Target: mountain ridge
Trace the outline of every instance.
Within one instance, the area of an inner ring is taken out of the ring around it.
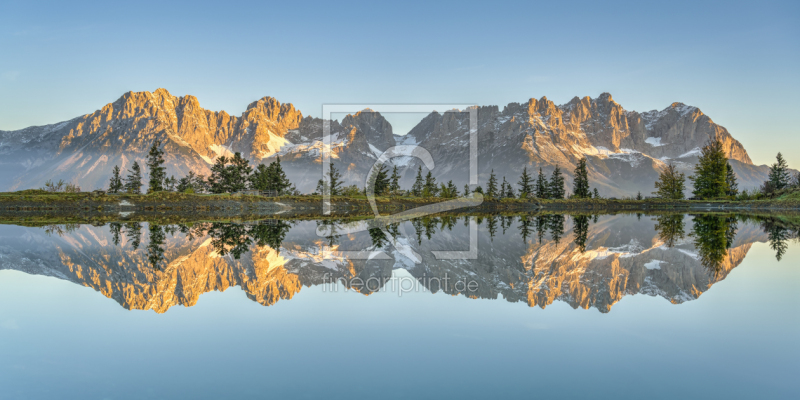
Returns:
[[[55,124],[0,132],[0,164],[8,172],[0,178],[0,189],[9,190],[39,187],[48,179],[63,179],[89,189],[105,186],[112,167],[119,164],[124,171],[135,160],[142,162],[151,143],[159,139],[164,145],[168,174],[180,177],[191,171],[207,175],[214,158],[239,151],[253,163],[268,162],[281,155],[288,175],[302,192],[311,192],[321,175],[322,119],[304,115],[292,105],[267,96],[251,102],[239,116],[203,108],[193,95],[175,96],[160,87],[153,92],[128,92],[95,112]],[[651,190],[659,169],[667,162],[676,162],[684,171],[690,171],[701,145],[713,135],[720,138],[744,187],[755,185],[766,176],[766,166],[755,166],[743,146],[723,127],[716,124],[698,108],[677,102],[660,111],[639,112],[626,110],[606,92],[596,98],[576,97],[559,106],[545,97],[500,106],[478,106],[479,166],[480,182],[485,183],[491,170],[515,182],[523,166],[551,170],[557,164],[567,173],[567,184],[577,159],[589,158],[590,175],[603,195],[622,195]],[[468,167],[468,117],[465,111],[433,112],[424,118],[404,136],[394,135],[390,123],[379,113],[365,110],[331,122],[333,162],[338,164],[347,184],[363,185],[367,172],[382,151],[399,143],[414,143],[429,150],[438,166],[433,173],[439,181],[452,179],[458,184],[466,183]],[[403,184],[408,185],[420,163],[405,156],[392,162],[404,173]]]

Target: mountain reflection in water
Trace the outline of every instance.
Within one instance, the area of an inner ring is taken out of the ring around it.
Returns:
[[[643,294],[662,297],[676,304],[696,299],[741,263],[754,242],[769,242],[779,261],[788,249],[788,242],[798,238],[798,226],[781,217],[664,214],[654,215],[573,215],[551,214],[514,216],[427,217],[355,233],[342,234],[349,222],[333,220],[308,221],[268,220],[245,223],[196,223],[189,225],[160,225],[153,223],[123,222],[104,225],[51,225],[44,228],[0,225],[0,269],[20,270],[29,274],[52,276],[92,288],[129,309],[151,309],[162,314],[175,305],[193,306],[203,293],[239,286],[250,299],[266,306],[290,298],[304,286],[327,284],[337,281],[364,295],[381,289],[390,280],[394,269],[403,268],[429,291],[495,300],[500,295],[509,302],[522,302],[543,308],[559,299],[575,308],[595,308],[605,313],[625,295]],[[431,250],[465,250],[469,245],[469,220],[478,223],[478,259],[435,259]],[[350,259],[345,251],[384,250],[391,259]],[[376,285],[349,285],[356,278]],[[455,282],[476,282],[469,290]],[[325,227],[326,236],[317,236],[318,227]]]

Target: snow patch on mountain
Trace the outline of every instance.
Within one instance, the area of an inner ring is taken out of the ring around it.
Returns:
[[[274,133],[268,129],[269,139],[266,144],[267,148],[266,151],[261,151],[259,155],[261,160],[262,159],[269,157],[277,153],[285,146],[290,143],[288,140],[281,136]]]
[[[697,156],[699,157],[702,153],[702,152],[701,148],[697,147],[677,157],[678,158],[684,158],[688,157]]]
[[[639,167],[640,163],[644,158],[639,152],[634,150],[628,149],[620,149],[620,152],[616,153],[609,153],[608,158],[620,160],[629,163],[633,167]]]
[[[666,262],[659,260],[652,260],[644,264],[644,267],[649,270],[659,270],[661,269],[660,264]]]
[[[691,106],[681,103],[675,103],[671,106],[682,116],[686,116],[685,115],[693,113],[697,108],[698,107]]]
[[[234,154],[230,149],[228,146],[222,145],[213,144],[209,146],[209,149],[216,153],[216,157],[224,156],[229,157],[234,155]]]
[[[378,159],[383,153],[383,152],[376,147],[370,143],[368,143],[368,145],[374,156],[374,158]]]
[[[665,145],[661,143],[661,138],[659,137],[649,137],[644,141],[654,147],[659,147]]]

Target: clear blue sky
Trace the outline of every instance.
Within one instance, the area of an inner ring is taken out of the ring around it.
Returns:
[[[648,5],[638,2],[523,2],[502,4],[491,2],[325,2],[155,2],[151,3],[4,1],[0,5],[0,129],[9,130],[61,121],[96,110],[128,90],[141,91],[165,87],[175,95],[194,94],[205,108],[239,114],[252,101],[267,95],[294,104],[306,114],[320,116],[322,103],[469,103],[502,105],[544,95],[560,104],[577,95],[595,97],[606,90],[628,110],[663,109],[674,100],[697,106],[742,141],[757,164],[773,162],[775,152],[783,150],[793,167],[800,168],[800,129],[795,117],[800,109],[800,2],[703,2],[659,1]]]

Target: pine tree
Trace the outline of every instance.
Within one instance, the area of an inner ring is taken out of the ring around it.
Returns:
[[[175,187],[177,183],[177,179],[173,176],[169,176],[171,177],[164,179],[164,183],[163,188],[164,191],[168,191],[170,192],[175,191]]]
[[[426,175],[424,184],[423,189],[422,197],[436,197],[438,193],[438,188],[435,177],[433,177],[432,172],[428,171],[427,175]]]
[[[464,188],[464,192],[463,192],[465,197],[469,196],[470,192],[470,189],[468,184],[465,184]]]
[[[504,185],[505,189],[503,192],[503,198],[512,198],[516,197],[515,194],[514,190],[511,184],[507,182],[505,177],[503,177],[503,187]]]
[[[341,194],[342,190],[342,186],[341,175],[335,167],[333,163],[330,163],[330,167],[328,175],[328,180],[327,185],[331,195],[335,196]]]
[[[273,164],[274,164],[274,185],[277,189],[279,193],[283,193],[292,188],[293,184],[291,183],[282,167],[280,157],[278,156]]]
[[[521,198],[529,198],[533,196],[534,190],[534,185],[530,176],[527,171],[527,166],[525,166],[522,174],[518,183],[520,187],[520,191],[519,196]]]
[[[146,164],[149,171],[149,176],[148,193],[151,193],[164,190],[164,181],[166,178],[166,168],[163,166],[165,162],[163,155],[163,151],[160,147],[160,140],[155,140],[150,148]]]
[[[196,184],[196,177],[193,171],[190,171],[188,175],[183,177],[179,179],[176,190],[181,193],[188,192],[191,188],[191,192],[199,192],[199,189],[195,188]]]
[[[456,186],[451,179],[449,182],[448,180],[447,188],[449,195],[450,198],[455,198],[459,196],[459,194],[458,190]]]
[[[319,179],[315,190],[314,193],[317,194],[321,195],[324,194],[327,189],[325,182],[323,179]]]
[[[596,199],[600,199],[601,197],[597,188],[594,188],[593,190],[594,198]]]
[[[694,187],[693,195],[698,198],[713,198],[725,196],[728,191],[726,182],[727,168],[727,158],[725,154],[722,142],[716,139],[712,139],[702,149],[702,153],[695,168],[695,175],[689,178],[693,181]]]
[[[227,166],[229,182],[228,185],[228,191],[232,193],[238,192],[247,189],[247,183],[249,180],[252,169],[248,160],[242,157],[240,152],[236,152],[230,160],[230,165]]]
[[[423,179],[421,171],[421,165],[418,169],[418,172],[413,185],[412,186],[411,190],[411,194],[416,197],[420,197],[422,194],[423,188],[424,182],[423,184]]]
[[[586,163],[586,158],[581,158],[578,163],[574,171],[574,175],[573,196],[579,198],[586,198],[590,197],[590,192],[588,178],[588,173]]]
[[[550,198],[549,191],[549,184],[546,179],[543,173],[542,168],[539,168],[539,172],[536,183],[534,188],[536,197],[543,199],[547,199]]]
[[[486,196],[490,198],[494,198],[497,197],[497,189],[498,191],[497,184],[497,179],[492,168],[490,175],[490,177],[487,183]]]
[[[378,175],[376,181],[376,189],[380,191],[381,194],[385,194],[389,192],[391,187],[391,182],[390,178],[388,174],[388,170],[383,164],[379,170]]]
[[[479,185],[478,185],[473,192],[475,193],[479,193],[483,195],[484,193],[484,192],[483,188]]]
[[[250,187],[255,190],[264,191],[271,190],[271,176],[272,171],[266,164],[260,164],[256,166],[253,172],[250,176]]]
[[[656,191],[652,193],[662,199],[680,200],[684,198],[685,180],[685,175],[677,170],[674,164],[670,163],[660,171],[659,178],[655,183]]]
[[[390,189],[389,187],[390,192],[395,193],[399,191],[400,190],[400,186],[399,182],[400,176],[398,172],[398,171],[396,164],[393,168],[391,177],[390,178]]]
[[[290,191],[292,185],[281,166],[279,155],[275,160],[267,166],[263,164],[259,164],[253,172],[249,176],[250,188],[261,191],[276,191],[279,195]]]
[[[247,183],[251,180],[252,167],[249,165],[249,161],[241,156],[241,153],[236,152],[233,157],[220,156],[215,162],[211,169],[211,175],[208,180],[210,187],[211,193],[233,193],[244,190],[248,187]]]
[[[137,161],[134,161],[128,175],[125,180],[124,188],[127,193],[134,194],[141,194],[142,179],[141,168]]]
[[[203,174],[197,174],[192,182],[193,190],[197,193],[202,193],[209,192],[210,186],[208,182]],[[189,176],[192,176],[194,173],[190,172]]]
[[[564,178],[558,165],[557,164],[551,176],[550,181],[548,185],[548,190],[549,198],[554,199],[563,199],[565,196]]]
[[[120,175],[120,170],[119,166],[115,166],[112,172],[112,176],[110,179],[109,188],[108,193],[119,193],[123,188],[123,184],[122,179]]]
[[[282,167],[281,163],[280,156],[277,156],[275,161],[271,162],[268,168],[268,181],[267,190],[274,190],[279,194],[283,194],[290,190],[292,183],[291,183]]]
[[[438,193],[439,197],[446,198],[450,198],[450,193],[448,188],[444,183],[440,183],[440,188],[439,186]]]
[[[788,187],[791,181],[791,176],[789,172],[788,165],[780,152],[776,155],[776,162],[770,168],[769,175],[769,181],[777,191]]]
[[[737,178],[732,166],[728,163],[726,166],[726,183],[728,190],[726,195],[732,197],[737,196],[739,192],[738,189],[738,185]]]
[[[178,183],[176,189],[177,192],[182,193],[186,192],[188,189],[192,187],[191,184],[191,180],[186,177],[183,177],[178,180]]]
[[[377,169],[373,170],[368,180],[367,185],[372,185],[375,195],[382,195],[390,190],[391,183],[388,174],[388,170],[385,165],[381,164]]]
[[[643,200],[643,197],[640,191],[638,192],[637,193],[636,200]]]
[[[219,157],[215,160],[215,164],[211,168],[211,174],[208,179],[209,187],[211,193],[216,193],[216,194],[229,192],[229,180],[228,176],[229,172],[226,166],[228,162],[228,158],[224,155]]]

